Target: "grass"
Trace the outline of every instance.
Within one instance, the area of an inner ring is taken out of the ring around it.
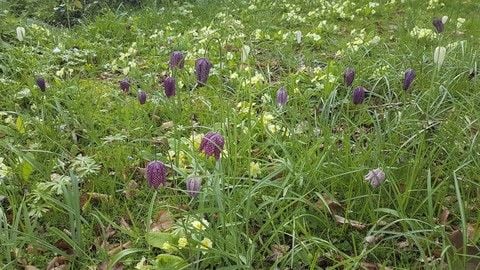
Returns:
[[[474,269],[479,265],[480,181],[478,46],[480,38],[479,4],[472,0],[457,4],[452,1],[380,1],[378,6],[368,1],[204,1],[147,1],[139,6],[126,5],[104,9],[95,16],[82,17],[81,23],[49,24],[51,15],[41,8],[35,13],[21,12],[9,1],[0,2],[0,149],[0,265],[6,269],[32,267],[53,269],[54,264],[71,269],[320,269],[382,269],[404,269],[419,268]],[[225,139],[225,148],[218,162],[199,151],[199,139],[209,131],[219,132]],[[148,186],[143,169],[152,160],[161,160],[168,168],[167,186],[155,190]],[[194,60],[206,56],[214,66],[205,87],[195,87]],[[166,99],[159,81],[166,74],[176,77],[178,95]],[[187,196],[185,180],[193,174],[202,178],[202,189],[196,199]],[[377,167],[386,173],[386,180],[376,189],[363,180],[365,175]],[[186,54],[185,69],[169,70],[169,54],[176,49]],[[362,85],[369,91],[363,105],[352,104],[352,89]],[[410,90],[402,90],[403,73],[412,67],[417,75]],[[351,88],[343,84],[343,70],[354,66],[357,75]],[[282,108],[275,103],[276,91],[284,85],[290,98]],[[440,46],[446,47],[446,59],[441,67],[433,62],[434,49]],[[431,19],[448,15],[444,33],[436,34]],[[128,77],[132,87],[127,95],[119,89],[119,81]],[[35,84],[35,78],[42,75],[48,83],[44,93]],[[147,103],[141,106],[136,98],[139,88],[147,92]],[[25,27],[25,39],[17,40],[16,27]],[[296,31],[302,32],[301,42],[296,41]]]

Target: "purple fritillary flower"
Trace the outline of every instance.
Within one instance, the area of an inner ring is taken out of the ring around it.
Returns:
[[[46,90],[46,82],[44,78],[42,77],[37,77],[36,79],[36,83],[40,90],[43,92]]]
[[[120,81],[120,88],[124,93],[128,93],[130,88],[130,83],[128,79],[126,78]]]
[[[365,181],[369,182],[372,186],[372,187],[376,188],[384,181],[386,177],[385,174],[381,168],[377,168],[377,169],[372,170],[366,175],[365,176]]]
[[[441,18],[437,18],[433,19],[432,23],[434,26],[437,32],[438,33],[442,33],[444,30],[444,24]]]
[[[194,197],[198,196],[199,192],[201,188],[201,178],[199,177],[191,177],[187,179],[186,184],[186,189],[189,196]]]
[[[353,103],[357,105],[363,103],[364,99],[365,99],[366,89],[363,87],[358,87],[354,89],[352,96]]]
[[[146,169],[146,176],[148,183],[151,187],[157,189],[160,185],[164,186],[166,182],[167,169],[166,168],[164,164],[160,161],[152,161],[147,164]]]
[[[145,92],[142,90],[141,89],[138,93],[138,97],[139,103],[143,105],[144,104],[145,104],[147,99],[147,95],[146,92]]]
[[[344,72],[344,82],[347,87],[350,87],[352,84],[354,80],[355,76],[355,70],[352,68],[347,68]]]
[[[195,67],[195,71],[197,79],[197,82],[199,86],[204,86],[207,82],[212,64],[205,58],[200,58],[196,60]]]
[[[184,56],[182,52],[178,51],[173,51],[175,52],[172,52],[170,57],[169,66],[171,69],[176,68],[182,69],[184,66]]]
[[[200,151],[205,153],[206,156],[214,156],[216,160],[219,160],[220,158],[221,153],[224,147],[224,138],[219,133],[215,132],[209,132],[202,138],[200,146]]]
[[[288,100],[288,94],[285,87],[283,86],[277,91],[276,100],[277,104],[280,106],[285,106]]]
[[[164,81],[163,83],[164,89],[165,94],[168,98],[176,95],[176,86],[175,79],[172,77],[167,77]]]
[[[404,75],[403,86],[403,90],[408,90],[410,87],[416,76],[416,74],[414,70],[412,69],[407,69]]]

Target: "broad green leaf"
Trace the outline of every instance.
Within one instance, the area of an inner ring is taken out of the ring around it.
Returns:
[[[161,254],[157,256],[156,261],[156,267],[155,269],[159,270],[166,269],[164,270],[171,269],[180,269],[184,268],[189,265],[188,264],[183,258],[173,255],[167,254]]]
[[[21,175],[23,180],[28,181],[33,171],[33,166],[27,161],[23,161],[21,164]]]
[[[25,129],[23,118],[20,116],[18,116],[16,120],[16,128],[19,133],[24,134],[26,130]]]
[[[148,244],[154,247],[161,248],[166,242],[173,243],[174,243],[175,238],[172,234],[168,233],[160,232],[148,232],[145,237]]]

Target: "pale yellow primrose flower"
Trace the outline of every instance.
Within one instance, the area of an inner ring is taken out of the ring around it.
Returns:
[[[203,218],[201,223],[200,221],[196,220],[191,223],[192,227],[200,231],[201,230],[205,230],[206,228],[209,224],[205,219],[204,220]]]
[[[173,252],[177,249],[175,247],[168,242],[167,242],[163,243],[163,244],[161,248],[165,251],[169,253]]]
[[[200,242],[201,244],[200,248],[203,249],[211,249],[213,245],[213,243],[209,238],[205,238]]]
[[[250,176],[255,177],[256,177],[261,174],[261,169],[259,163],[255,162],[252,161],[250,164],[249,172]]]
[[[188,241],[185,237],[181,237],[180,239],[179,237],[178,244],[179,249],[181,249],[187,246],[188,245]]]

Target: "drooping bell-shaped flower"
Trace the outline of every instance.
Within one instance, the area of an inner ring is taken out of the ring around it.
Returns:
[[[46,89],[46,82],[44,78],[42,77],[37,77],[36,79],[36,83],[39,88],[41,91],[45,91]]]
[[[347,68],[344,72],[344,82],[347,87],[350,87],[352,84],[354,80],[355,76],[355,70],[352,68]]]
[[[130,88],[130,83],[128,79],[126,78],[120,81],[120,88],[123,92],[128,93]]]
[[[416,76],[416,74],[414,70],[412,69],[407,69],[404,75],[403,86],[403,90],[408,90],[410,87]]]
[[[171,53],[170,57],[169,66],[171,69],[176,68],[182,69],[184,66],[184,55],[182,52],[178,51],[175,51]]]
[[[364,99],[365,99],[366,89],[363,87],[358,87],[356,88],[355,88],[352,95],[352,99],[354,104],[359,104],[363,103]]]
[[[147,95],[145,91],[141,90],[138,93],[138,97],[139,103],[143,105],[144,104],[145,104],[147,99]]]
[[[157,188],[161,185],[165,185],[166,182],[167,170],[164,164],[160,161],[152,161],[147,164],[146,169],[146,177],[149,185],[153,188]]]
[[[186,182],[186,189],[189,196],[194,197],[198,196],[199,192],[201,188],[201,178],[199,177],[189,177]]]
[[[176,83],[174,78],[172,77],[166,77],[163,83],[165,95],[168,97],[171,97],[176,95]]]
[[[381,168],[377,168],[377,169],[372,170],[366,175],[365,176],[365,181],[369,182],[374,188],[378,187],[385,179],[386,178],[385,174]]]
[[[200,151],[205,153],[206,156],[214,156],[218,161],[220,158],[221,152],[223,151],[224,145],[224,139],[222,135],[216,132],[208,132],[202,139],[200,145]]]
[[[437,32],[438,33],[442,33],[444,30],[444,23],[441,18],[437,18],[433,19],[432,23],[435,28]]]
[[[277,92],[276,97],[276,101],[279,106],[285,106],[288,100],[288,94],[285,87],[283,85]]]
[[[205,58],[200,58],[196,60],[195,69],[196,76],[197,78],[197,82],[199,86],[204,86],[207,82],[212,64]]]

